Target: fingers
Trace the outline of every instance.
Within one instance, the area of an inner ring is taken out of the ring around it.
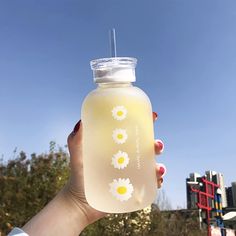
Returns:
[[[156,119],[157,121],[158,115],[156,112],[152,112],[153,116],[153,120],[155,123]]]
[[[82,124],[80,120],[75,126],[73,131],[72,132],[68,137],[67,141],[70,154],[70,164],[72,171],[76,171],[74,172],[80,171],[81,173],[81,168],[83,168],[82,157]],[[163,164],[159,163],[156,166],[157,186],[160,189],[163,183],[163,176],[164,176],[166,172],[166,168]],[[157,139],[154,144],[155,150],[156,155],[157,155],[161,154],[164,150],[164,144],[161,140]],[[155,121],[157,118],[157,114],[153,112],[153,120]]]
[[[164,150],[164,144],[160,139],[156,139],[158,140],[155,140],[154,144],[155,154],[157,155],[161,154]]]
[[[158,188],[161,188],[163,183],[163,176],[164,176],[166,172],[166,168],[162,163],[158,163],[156,166],[157,185]],[[155,154],[157,155],[161,154],[164,150],[164,144],[160,139],[156,139],[154,144]],[[155,112],[153,112],[153,122],[155,122],[157,120],[158,116],[159,115]]]
[[[75,168],[79,169],[78,166],[81,167],[82,167],[82,124],[80,120],[75,126],[73,130],[70,135],[69,135],[67,140],[69,152],[70,154],[70,165],[73,170]]]
[[[156,165],[156,169],[157,183],[157,187],[160,188],[162,187],[163,181],[163,177],[166,173],[166,168],[164,164],[160,163],[159,163],[157,164]]]
[[[161,140],[157,139],[156,141],[155,139],[155,154],[157,155],[161,154],[164,150],[164,144]],[[153,118],[153,122],[155,122],[157,120],[158,116],[159,115],[155,112],[152,112]]]
[[[77,150],[80,146],[81,148],[82,138],[82,128],[81,119],[75,126],[73,130],[68,137],[67,141],[69,149],[69,151],[73,151],[73,150],[76,146]]]

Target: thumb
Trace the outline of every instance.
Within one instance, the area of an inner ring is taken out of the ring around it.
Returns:
[[[70,154],[70,164],[72,171],[77,169],[78,170],[83,167],[82,158],[82,126],[81,119],[75,126],[73,132],[69,135],[67,140],[69,152]]]

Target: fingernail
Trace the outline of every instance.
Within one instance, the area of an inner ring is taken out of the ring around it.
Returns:
[[[74,134],[75,133],[79,130],[81,122],[81,120],[79,120],[75,126],[73,130]]]
[[[155,112],[153,112],[154,120],[157,120],[158,114]]]
[[[163,152],[164,148],[164,144],[161,140],[157,140],[156,143],[158,144],[158,148],[160,152]]]
[[[166,172],[166,168],[163,164],[159,164],[159,172],[158,170],[159,176],[163,176]]]
[[[158,184],[157,184],[159,189],[162,187],[163,179],[164,178],[160,178],[159,180],[158,178]]]
[[[160,178],[159,180],[162,185],[163,182],[163,178]]]
[[[161,176],[165,173],[165,169],[161,166],[159,169],[159,175]]]

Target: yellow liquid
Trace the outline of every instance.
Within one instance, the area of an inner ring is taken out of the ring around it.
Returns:
[[[83,135],[83,147],[85,190],[86,198],[89,204],[94,208],[104,212],[115,213],[119,213],[135,211],[146,207],[152,203],[156,196],[156,179],[154,153],[154,139],[152,113],[150,101],[143,91],[133,86],[125,87],[109,87],[99,88],[91,92],[84,101],[82,109]]]

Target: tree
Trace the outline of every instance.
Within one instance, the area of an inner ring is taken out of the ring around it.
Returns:
[[[69,160],[68,154],[61,147],[57,150],[54,142],[50,142],[50,153],[38,155],[32,154],[29,159],[24,152],[20,152],[18,156],[6,163],[0,162],[0,235],[4,236],[11,230],[13,226],[17,226],[21,227],[23,225],[38,212],[51,200],[67,181],[69,174],[68,160]],[[102,219],[87,227],[81,234],[83,236],[137,236],[150,236],[154,235],[163,236],[195,236],[206,235],[198,229],[198,224],[197,216],[194,212],[188,211],[168,211],[171,207],[169,201],[164,192],[159,192],[159,197],[156,203],[149,207],[139,211],[122,214],[109,214]]]
[[[157,197],[155,203],[161,211],[162,210],[171,210],[172,208],[171,204],[164,190],[163,189],[159,189],[158,192]]]
[[[82,232],[82,236],[108,236],[112,235],[117,236],[171,236],[201,236],[206,235],[206,231],[202,231],[199,229],[198,214],[197,212],[185,210],[177,211],[160,211],[158,206],[154,204],[149,208],[135,212],[123,214],[110,214],[106,217],[89,226]]]
[[[58,151],[58,152],[40,155],[32,154],[30,159],[27,159],[25,152],[21,152],[16,159],[10,161],[6,164],[0,163],[0,232],[6,233],[14,226],[21,226],[46,205],[54,196],[57,192],[64,184],[68,177],[69,172],[68,167],[68,154],[62,150]]]

